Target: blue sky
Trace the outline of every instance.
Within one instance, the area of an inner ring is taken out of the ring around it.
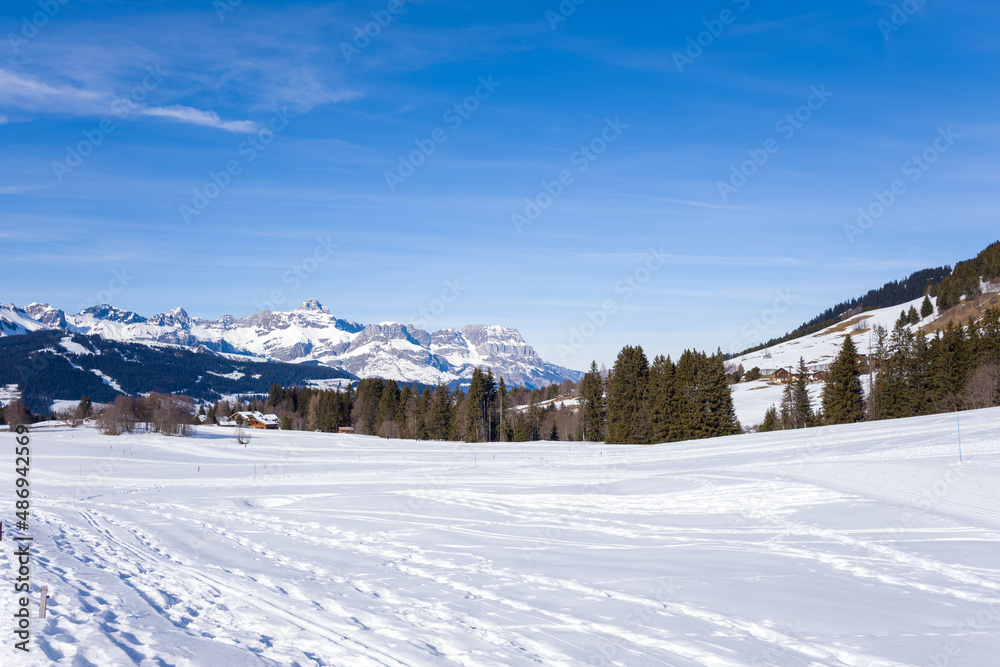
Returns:
[[[675,356],[686,347],[728,350],[781,334],[833,304],[916,270],[967,259],[998,237],[998,93],[1000,6],[987,2],[846,2],[830,4],[720,0],[706,3],[433,2],[278,3],[255,0],[111,2],[4,2],[0,29],[0,251],[4,269],[0,300],[22,305],[42,300],[71,312],[100,301],[149,315],[181,305],[195,316],[247,315],[267,305],[285,311],[314,296],[344,319],[364,322],[421,320],[430,329],[484,322],[512,325],[549,360],[576,368],[612,360],[625,343]],[[859,207],[876,214],[858,226]]]

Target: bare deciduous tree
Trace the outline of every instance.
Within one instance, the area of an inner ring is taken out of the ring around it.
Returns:
[[[3,410],[3,416],[11,431],[15,431],[18,426],[30,424],[30,416],[23,400],[19,398],[8,403]]]
[[[101,433],[107,435],[120,435],[127,432],[134,432],[137,422],[132,399],[126,396],[117,396],[115,401],[104,408],[98,418],[98,427]]]
[[[965,398],[966,406],[971,409],[985,408],[1000,405],[1000,365],[990,363],[980,366],[973,374],[966,385]]]

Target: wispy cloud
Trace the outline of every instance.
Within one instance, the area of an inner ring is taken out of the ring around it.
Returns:
[[[149,67],[166,72],[166,76],[157,80],[155,88],[132,100],[133,119],[161,119],[236,133],[255,132],[261,125],[254,119],[284,107],[298,115],[325,104],[334,104],[358,98],[361,94],[346,83],[335,58],[336,45],[329,43],[328,33],[341,25],[335,9],[298,6],[274,10],[244,6],[223,25],[205,20],[201,12],[182,12],[166,18],[158,13],[106,19],[100,23],[64,23],[47,34],[54,39],[34,42],[31,63],[10,61],[0,65],[0,107],[13,120],[28,121],[40,115],[95,116],[110,115],[113,101],[127,98],[147,78]],[[292,22],[279,20],[285,11],[294,11],[299,20]]]
[[[218,114],[213,111],[206,111],[181,105],[175,105],[167,107],[145,107],[141,113],[146,116],[165,118],[181,122],[210,127],[236,133],[252,133],[259,129],[258,124],[248,120],[236,120],[226,121],[221,119]]]
[[[21,74],[0,68],[0,102],[11,109],[18,109],[23,112],[56,113],[74,116],[99,116],[112,114],[114,101],[120,99],[109,91],[90,90],[63,83],[49,83],[37,77]],[[222,120],[217,113],[179,104],[165,107],[145,106],[137,105],[139,115],[168,118],[180,122],[209,127],[231,132],[249,133],[258,130],[258,124],[247,120]],[[7,121],[7,116],[0,116],[0,125]]]
[[[48,83],[34,76],[25,75],[0,67],[0,103],[10,109],[49,112],[74,112],[92,113],[101,109],[106,110],[106,102],[111,98],[108,94],[95,91],[81,89],[70,85]]]
[[[0,195],[21,194],[30,191],[36,190],[42,187],[38,185],[9,185],[5,186],[0,186]]]

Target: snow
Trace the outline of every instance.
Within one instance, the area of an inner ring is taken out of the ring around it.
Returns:
[[[0,386],[0,406],[5,406],[10,402],[15,401],[21,398],[21,393],[16,383]]]
[[[266,431],[256,433],[247,448],[236,444],[230,429],[196,427],[196,437],[100,436],[92,429],[39,428],[32,432],[32,583],[50,586],[49,618],[32,620],[33,652],[18,659],[24,665],[613,665],[790,666],[991,665],[1000,653],[1000,499],[1000,408],[960,414],[965,463],[958,463],[956,414],[642,447],[565,443],[485,444],[391,441],[362,436]],[[11,638],[14,595],[0,595],[3,634]],[[4,578],[12,576],[13,548],[0,554]],[[0,484],[12,489],[13,466],[6,466]]]
[[[119,392],[124,393],[119,383],[115,379],[103,372],[97,369],[90,369],[90,371],[102,379],[104,383],[108,385],[114,389]]]
[[[0,303],[0,337],[11,335],[20,335],[29,332],[47,328],[47,327],[29,316],[13,304],[5,303]]]
[[[772,383],[762,380],[743,382],[731,386],[734,409],[742,426],[747,427],[759,424],[763,421],[764,415],[768,408],[773,405],[780,411],[780,406],[785,385]],[[822,394],[825,383],[815,382],[807,385],[813,411],[817,411],[822,405]]]
[[[207,371],[208,374],[214,375],[218,377],[222,377],[234,380],[237,380],[245,376],[245,374],[239,371],[234,370],[229,373],[224,374],[218,373],[211,371]]]
[[[562,396],[536,403],[536,407],[540,409],[544,409],[550,405],[554,405],[555,409],[570,408],[578,408],[580,404],[578,397],[570,397]],[[513,406],[513,410],[522,412],[530,409],[530,404]]]
[[[72,338],[67,336],[60,340],[60,344],[68,353],[79,355],[90,355],[94,353],[87,349],[82,345],[72,340]]]

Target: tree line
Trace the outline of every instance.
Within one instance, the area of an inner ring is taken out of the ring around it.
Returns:
[[[604,375],[598,370],[595,361],[581,380],[578,395],[579,409],[578,438],[588,440],[603,440],[610,444],[647,444],[704,438],[736,434],[742,431],[734,410],[722,352],[711,355],[691,350],[684,351],[675,364],[670,357],[656,356],[650,364],[641,346],[626,346],[620,352],[612,369]]]

